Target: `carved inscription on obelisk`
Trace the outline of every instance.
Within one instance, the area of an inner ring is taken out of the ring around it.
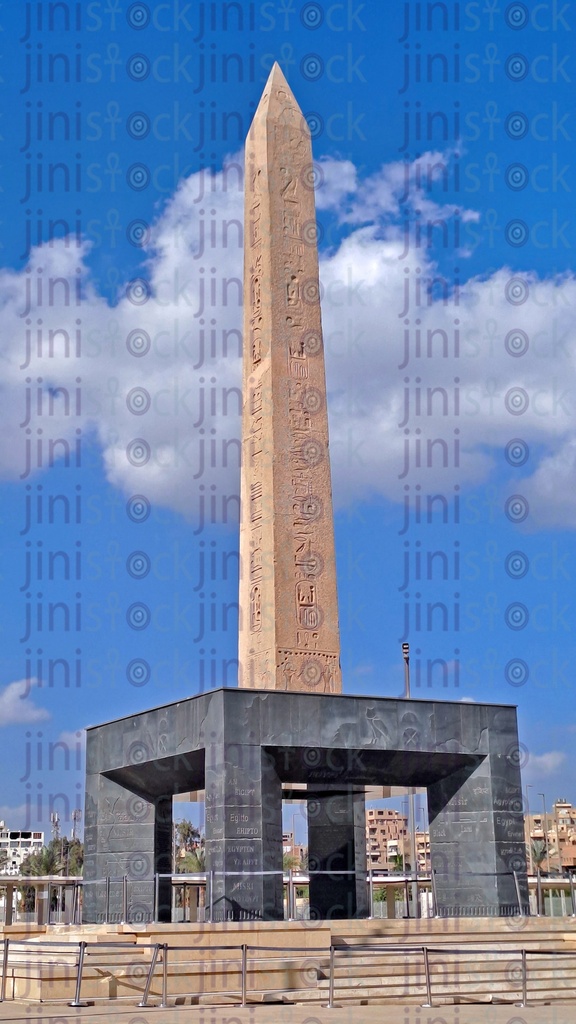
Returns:
[[[239,685],[249,687],[334,693],[341,692],[340,655],[324,362],[319,294],[318,263],[311,142],[306,122],[279,67],[273,66],[246,143],[245,180],[243,442],[241,495]]]

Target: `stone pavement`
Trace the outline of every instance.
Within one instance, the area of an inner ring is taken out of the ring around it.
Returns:
[[[571,1003],[527,1007],[497,1005],[453,1006],[430,1008],[398,1005],[366,1006],[353,1006],[332,1009],[271,1005],[246,1007],[200,1007],[187,1005],[165,1008],[140,1008],[126,1004],[104,1003],[79,1009],[61,1005],[32,1004],[7,1001],[0,1005],[0,1022],[26,1022],[32,1024],[71,1024],[75,1021],[85,1024],[573,1024],[576,1019],[576,1000]]]

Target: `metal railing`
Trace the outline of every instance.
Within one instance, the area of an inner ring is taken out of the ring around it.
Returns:
[[[3,895],[3,905],[0,922],[9,923],[38,923],[40,903],[42,906],[42,919],[40,923],[61,924],[81,924],[81,891],[83,880],[80,876],[34,876],[8,875],[0,877],[0,891]],[[34,893],[33,905],[35,910],[30,909],[30,904],[23,898],[16,898],[15,894],[26,891]],[[28,906],[27,910],[22,910],[21,906]]]
[[[5,1001],[9,969],[35,967],[53,978],[54,968],[75,967],[74,994],[68,1002],[69,1007],[82,1007],[88,1005],[82,998],[82,986],[91,955],[98,955],[97,965],[98,971],[116,969],[127,966],[126,962],[119,962],[118,957],[127,953],[133,962],[135,952],[151,951],[141,998],[136,1004],[140,1008],[152,1007],[149,1002],[151,986],[158,964],[162,966],[160,1003],[155,1006],[167,1007],[169,998],[169,953],[196,953],[191,958],[174,960],[175,972],[185,968],[196,967],[200,975],[205,978],[207,962],[210,968],[228,969],[232,965],[238,977],[238,984],[225,992],[226,999],[237,997],[238,1005],[246,1007],[249,997],[249,963],[260,965],[274,963],[283,965],[327,957],[327,947],[292,947],[288,951],[284,947],[237,945],[211,945],[201,950],[193,950],[188,946],[164,943],[142,944],[115,942],[106,943],[82,941],[74,943],[35,942],[24,940],[17,942],[5,937],[3,941],[2,964],[0,982],[0,1002]],[[185,992],[179,983],[177,996],[199,997],[207,992],[196,987]],[[111,961],[101,960],[102,950],[115,950]],[[214,953],[230,952],[231,956],[212,958]],[[50,999],[43,996],[42,1001],[62,1002],[62,999]],[[199,952],[211,954],[208,962]],[[110,998],[90,995],[90,1003],[97,998]],[[134,996],[115,996],[126,999]],[[136,965],[147,966],[140,961]]]
[[[184,874],[158,874],[145,879],[131,879],[127,876],[111,876],[93,881],[79,880],[69,883],[64,877],[59,884],[63,891],[73,884],[69,923],[73,925],[81,923],[82,895],[87,896],[93,887],[99,887],[97,922],[102,924],[151,923],[159,919],[161,885],[169,881],[173,894],[165,905],[173,916],[176,909],[174,895],[180,890],[184,895],[193,888],[206,897],[197,920],[211,923],[216,917],[216,890],[224,872],[209,871]],[[384,917],[389,915],[410,918],[416,916],[454,916],[439,909],[437,876],[435,871],[428,875],[406,873],[388,874],[376,869],[367,869],[364,873],[367,889],[368,917]],[[514,915],[528,912],[537,916],[576,916],[576,897],[574,876],[560,877],[537,875],[528,877],[530,906],[523,900],[518,876],[513,872],[502,872],[514,878],[515,901],[510,904],[509,913]],[[266,873],[282,878],[284,918],[289,921],[305,919],[308,913],[307,894],[311,879],[322,875],[340,879],[357,873],[349,871],[309,872],[293,870]],[[15,910],[12,919],[14,923],[23,922],[33,923],[35,916],[32,912],[21,913]],[[392,888],[396,894],[394,905],[387,899],[386,914],[377,911],[384,909],[384,901],[377,898]],[[235,872],[237,878],[247,879],[263,873]],[[417,890],[417,903],[413,901],[412,886],[414,882]],[[52,912],[43,923],[55,923]],[[166,902],[166,891],[163,887],[163,895]]]
[[[218,971],[219,994],[243,1007],[247,1006],[251,995],[260,997],[262,989],[249,987],[250,971],[266,966],[266,975],[278,965],[305,963],[308,972],[311,965],[317,982],[328,967],[328,1010],[337,1007],[337,969],[354,962],[354,956],[360,954],[363,958],[388,956],[415,957],[421,964],[421,981],[410,975],[411,995],[424,988],[426,1001],[420,1005],[432,1008],[438,1000],[446,1001],[447,993],[459,995],[458,964],[463,957],[507,959],[506,986],[498,991],[499,998],[523,1007],[529,1005],[529,996],[538,997],[538,990],[530,991],[529,958],[572,958],[576,969],[576,951],[530,949],[525,946],[518,948],[454,947],[431,944],[420,945],[365,943],[350,945],[339,943],[324,947],[298,947],[254,946],[243,944],[211,946],[193,950],[188,946],[164,943],[138,944],[123,942],[38,943],[24,940],[17,942],[5,937],[3,944],[0,1001],[5,1001],[9,969],[36,967],[42,972],[50,967],[52,979],[55,967],[75,967],[74,996],[67,1002],[72,1008],[88,1005],[82,999],[82,988],[91,955],[95,957],[94,969],[111,971],[128,965],[118,958],[127,954],[133,964],[135,953],[149,953],[149,962],[136,964],[146,968],[138,977],[145,978],[141,998],[135,1005],[141,1008],[166,1007],[170,1005],[169,978],[178,979],[176,998],[213,996],[217,993],[197,984],[185,992],[182,987],[182,977],[190,967],[205,980],[208,968]],[[159,964],[162,968],[159,1003],[150,1004],[151,986]],[[227,974],[230,967],[238,979],[231,989],[222,986],[222,974]],[[169,953],[189,953],[186,959],[174,959],[171,975],[169,971]],[[276,995],[295,990],[286,984],[272,988]],[[447,968],[455,969],[456,980],[449,979]],[[109,960],[102,959],[103,951],[114,951]],[[380,980],[375,994],[382,999],[382,984]],[[90,1000],[111,998],[90,993]],[[42,1001],[63,1002],[62,998],[47,999],[43,993]],[[135,998],[131,995],[115,997],[121,999]],[[548,991],[540,998],[551,999]],[[466,995],[474,1002],[474,992]],[[299,991],[313,986],[299,986]],[[356,987],[347,993],[357,994]],[[495,982],[485,981],[492,988]]]
[[[76,970],[74,994],[68,1005],[74,1008],[88,1005],[80,998],[85,967],[89,966],[90,956],[98,957],[94,967],[111,971],[132,966],[136,969],[132,980],[146,976],[142,1000],[138,1005],[147,1006],[148,995],[160,952],[164,947],[159,943],[112,942],[88,941],[69,942],[16,940],[6,936],[3,940],[2,963],[0,982],[0,1002],[5,1001],[7,984],[10,969],[34,967],[38,969],[42,980],[53,980],[59,968],[72,968]],[[102,953],[107,950],[115,950],[109,961],[102,959]],[[150,950],[150,961],[148,965],[142,958]],[[147,968],[144,972],[136,972],[140,967]]]
[[[512,955],[518,957],[517,965],[521,991],[519,1001],[514,992],[509,991],[510,1001],[521,1007],[528,1007],[528,992],[529,982],[528,957],[571,957],[576,962],[576,951],[527,949],[526,947],[505,949],[475,948],[465,946],[456,948],[433,945],[377,945],[372,943],[351,945],[339,944],[331,944],[330,949],[328,999],[326,1006],[330,1010],[336,1007],[336,969],[342,964],[337,964],[337,954],[350,957],[357,953],[379,955],[401,955],[405,957],[410,955],[421,956],[427,1002],[420,1004],[424,1007],[434,1007],[433,976],[432,968],[434,956],[451,957],[456,967],[459,957],[474,956],[484,956],[505,957],[509,960]],[[498,994],[500,1000],[504,1000],[505,993],[501,991]],[[442,978],[442,985],[447,988],[446,978]],[[514,971],[509,971],[509,975],[513,977]],[[446,999],[445,991],[441,996]],[[473,1002],[473,997],[469,995],[469,999]],[[546,994],[547,1002],[550,996]]]
[[[302,919],[302,913],[297,913],[297,889],[309,889],[311,880],[322,877],[337,881],[358,876],[359,872],[351,870],[309,871],[296,871],[292,869],[255,872],[246,871],[226,872],[212,870],[187,874],[157,874],[147,879],[130,880],[127,875],[84,882],[84,891],[90,886],[105,885],[104,904],[101,923],[149,923],[159,920],[161,907],[160,895],[162,882],[170,882],[172,891],[196,887],[204,892],[204,922],[211,923],[217,920],[235,919],[233,912],[221,913],[218,905],[230,897],[218,891],[223,879],[275,878],[282,883],[284,891],[283,901],[285,918],[289,921]],[[441,916],[438,898],[436,872],[426,876],[416,873],[385,874],[375,869],[367,869],[363,874],[366,886],[368,917],[373,919],[377,890],[392,888],[403,893],[404,917]],[[495,873],[461,873],[474,877],[510,877],[514,880],[515,903],[511,905],[510,912],[521,916],[529,909],[522,900],[518,874],[513,871]],[[140,916],[135,917],[130,899],[130,886],[149,885],[148,910],[139,909]],[[422,913],[421,898],[425,893],[428,897],[426,902],[430,911]],[[239,910],[242,920],[255,919],[256,915]],[[164,904],[163,910],[174,911],[174,895],[168,904]],[[115,901],[111,897],[113,885],[121,886],[121,893],[117,892]],[[413,900],[413,886],[416,890],[416,905]],[[110,910],[113,903],[117,910]]]

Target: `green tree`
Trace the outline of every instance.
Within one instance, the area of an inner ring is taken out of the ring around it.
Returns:
[[[300,862],[298,858],[294,854],[290,853],[283,853],[283,870],[286,871],[292,870],[296,870],[300,868]]]
[[[196,827],[188,819],[174,824],[174,873],[192,873],[205,870],[205,859],[204,838]]]
[[[65,838],[64,841],[63,857],[65,862],[65,869],[64,873],[69,876],[83,876],[84,847],[83,843],[77,839],[69,840]]]
[[[196,849],[186,853],[184,857],[178,859],[177,868],[177,873],[190,873],[203,872],[206,870],[205,853],[205,846],[199,845]]]
[[[19,874],[37,877],[56,875],[82,876],[83,872],[84,847],[82,842],[76,838],[72,840],[65,837],[56,837],[51,840],[48,845],[29,855],[23,860]],[[32,910],[34,906],[34,890],[30,887],[23,886],[21,890],[24,910]]]
[[[69,839],[65,837],[58,837],[51,840],[48,845],[29,855],[22,862],[20,873],[24,875],[41,876],[62,874],[74,876],[83,875],[84,845],[79,839]]]
[[[56,875],[61,873],[64,865],[64,860],[62,854],[62,840],[58,839],[53,839],[48,845],[29,855],[23,860],[20,871],[21,875],[39,876]]]
[[[175,845],[177,849],[183,849],[187,852],[193,850],[200,840],[200,832],[188,819],[175,823],[174,827],[175,839]]]
[[[179,822],[175,822],[173,826],[173,850],[174,860],[173,869],[176,873],[180,873],[192,870],[204,870],[184,867],[183,865],[189,855],[195,852],[201,841],[201,836],[199,830],[187,819]]]
[[[542,866],[547,857],[548,853],[547,842],[543,839],[533,839],[531,845],[532,861],[536,870],[542,870]]]
[[[192,874],[206,871],[204,836],[200,834],[198,829],[188,821],[175,824],[175,842],[174,846],[175,862],[174,871],[178,874]],[[199,895],[199,907],[205,907],[206,891],[205,887],[201,885]],[[177,906],[181,905],[182,893],[177,889]]]

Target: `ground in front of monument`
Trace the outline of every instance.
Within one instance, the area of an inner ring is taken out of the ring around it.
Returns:
[[[45,1005],[18,1003],[0,1003],[0,1021],[26,1021],[30,1024],[65,1024],[77,1020],[84,1024],[100,1024],[104,1020],[109,1024],[574,1024],[576,1001],[569,1004],[559,1004],[530,1007],[487,1005],[461,1005],[430,1008],[398,1005],[374,1006],[362,1006],[309,1009],[289,1006],[215,1007],[196,1007],[184,1006],[140,1009],[134,1006],[95,1007],[75,1008],[60,1006],[51,1008]]]

